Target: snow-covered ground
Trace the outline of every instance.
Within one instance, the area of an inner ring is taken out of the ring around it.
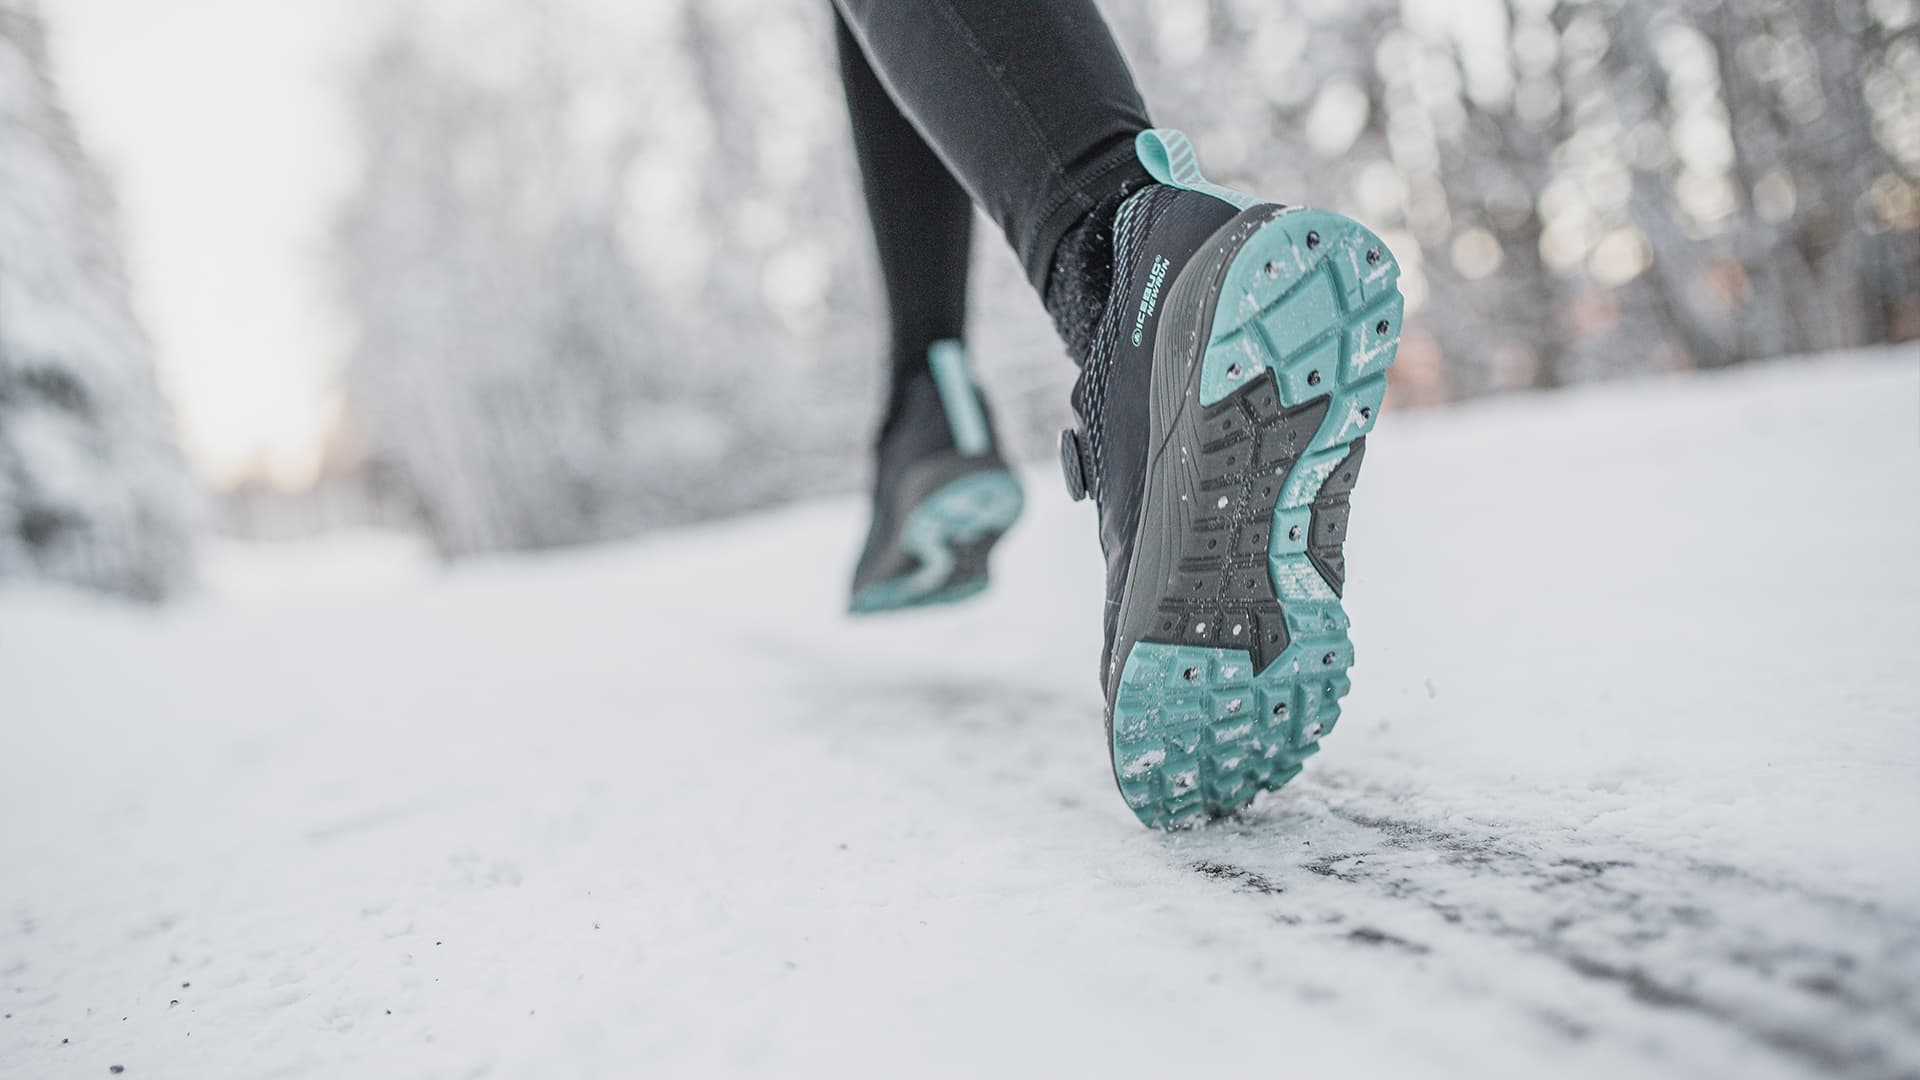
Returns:
[[[849,500],[615,548],[433,572],[412,550],[362,538],[320,549],[228,553],[203,600],[159,616],[42,591],[0,597],[0,1076],[361,1077],[825,1075],[1913,1076],[1920,1066],[1920,361],[1888,352],[1391,417],[1370,447],[1349,550],[1359,664],[1342,725],[1299,781],[1238,819],[1177,835],[1142,831],[1115,795],[1104,755],[1096,674],[1099,574],[1090,509],[1068,504],[1048,470],[1032,475],[1030,517],[1004,550],[996,593],[978,606],[855,625],[837,614],[859,523]]]

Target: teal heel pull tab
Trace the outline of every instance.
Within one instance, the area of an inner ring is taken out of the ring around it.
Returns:
[[[941,401],[955,440],[956,448],[966,457],[978,457],[990,452],[991,442],[984,411],[968,370],[965,347],[959,340],[944,339],[929,346],[929,363]]]
[[[1141,163],[1155,180],[1162,184],[1214,196],[1241,210],[1255,206],[1258,200],[1247,194],[1206,180],[1200,170],[1194,150],[1186,134],[1174,129],[1147,129],[1136,137],[1136,153]]]

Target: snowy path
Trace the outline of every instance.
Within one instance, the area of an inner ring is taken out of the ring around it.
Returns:
[[[136,1077],[912,1075],[1915,1076],[1920,1065],[1920,363],[1883,355],[1391,418],[1370,450],[1349,549],[1359,665],[1343,723],[1299,781],[1235,821],[1172,836],[1141,831],[1114,794],[1101,743],[1092,517],[1035,474],[1032,516],[1007,547],[996,595],[974,608],[854,626],[834,615],[857,523],[845,502],[603,551],[380,579],[282,554],[298,578],[265,590],[259,554],[226,565],[226,587],[192,608],[157,618],[42,593],[0,594],[0,1077]]]

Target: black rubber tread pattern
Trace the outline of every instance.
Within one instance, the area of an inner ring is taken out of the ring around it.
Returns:
[[[975,541],[954,543],[951,548],[955,561],[954,569],[941,588],[945,590],[988,578],[989,556],[993,547],[1006,534],[997,531],[988,533]]]
[[[1158,625],[1139,640],[1163,644],[1244,649],[1252,655],[1255,671],[1262,670],[1290,644],[1285,617],[1272,586],[1268,555],[1274,503],[1289,472],[1300,459],[1327,414],[1327,397],[1282,410],[1277,385],[1271,371],[1201,413],[1197,462],[1199,504],[1181,537],[1177,565],[1158,608]]]
[[[1334,469],[1323,483],[1312,506],[1310,534],[1307,550],[1308,558],[1337,597],[1343,595],[1345,567],[1343,549],[1350,509],[1350,499],[1365,452],[1365,436],[1354,441],[1349,453]]]

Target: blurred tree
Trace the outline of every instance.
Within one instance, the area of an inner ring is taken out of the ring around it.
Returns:
[[[1429,202],[1446,210],[1416,224],[1416,234],[1429,249],[1423,265],[1434,302],[1427,306],[1424,318],[1448,357],[1463,365],[1452,381],[1456,393],[1470,394],[1517,385],[1557,386],[1569,381],[1568,354],[1577,331],[1567,309],[1584,282],[1566,270],[1586,254],[1549,232],[1552,187],[1563,178],[1565,160],[1580,129],[1568,92],[1570,73],[1562,38],[1566,9],[1552,0],[1508,0],[1482,6],[1478,26],[1452,18],[1415,26],[1403,45],[1418,85],[1407,87],[1407,99],[1428,113],[1421,125],[1431,143],[1413,151],[1417,159],[1431,160]],[[1387,96],[1397,110],[1401,94],[1390,90]]]
[[[1863,90],[1885,62],[1895,28],[1861,5],[1754,0],[1677,9],[1649,0],[1611,0],[1597,9],[1611,34],[1605,53],[1609,103],[1632,155],[1634,220],[1651,242],[1651,269],[1671,336],[1695,365],[1712,367],[1749,358],[1849,347],[1898,339],[1899,313],[1916,302],[1916,255],[1910,224],[1886,219],[1873,195],[1890,184],[1909,194]]]
[[[543,6],[481,1],[419,7],[362,70],[356,115],[367,145],[367,172],[339,234],[349,309],[361,331],[347,376],[374,459],[414,494],[448,554],[586,540],[855,485],[879,396],[879,333],[868,240],[828,43],[829,7],[814,0],[688,0],[652,5],[566,0]],[[1919,51],[1912,4],[1873,0],[1251,0],[1106,0],[1159,122],[1191,131],[1211,173],[1286,202],[1332,206],[1376,225],[1402,257],[1410,314],[1395,391],[1423,401],[1899,339],[1920,334]],[[983,236],[971,336],[1008,442],[1029,453],[1050,443],[1071,374],[1010,257]]]
[[[200,495],[178,448],[171,412],[158,386],[146,340],[132,312],[114,209],[105,183],[87,159],[50,81],[42,25],[32,9],[0,0],[0,577],[38,577],[107,590],[145,600],[161,600],[189,582]]]
[[[359,330],[346,375],[374,469],[409,495],[446,556],[597,540],[850,485],[871,418],[876,342],[864,272],[866,235],[857,229],[837,88],[825,75],[825,10],[710,3],[647,15],[663,59],[648,84],[631,77],[631,56],[598,56],[598,19],[508,5],[477,9],[457,34],[425,12],[398,21],[357,77],[355,115],[366,152],[361,183],[336,232],[347,306]],[[769,60],[803,32],[817,40],[782,73]]]
[[[544,21],[533,25],[527,63],[506,86],[491,86],[444,67],[407,32],[390,37],[362,72],[355,108],[367,150],[362,183],[338,233],[346,295],[359,330],[346,374],[376,469],[412,495],[442,552],[451,556],[582,542],[630,533],[656,516],[673,516],[673,500],[641,462],[677,476],[710,460],[716,433],[691,406],[686,368],[674,362],[674,335],[621,246],[621,175],[645,144],[623,132],[587,142],[572,127],[581,99]]]

